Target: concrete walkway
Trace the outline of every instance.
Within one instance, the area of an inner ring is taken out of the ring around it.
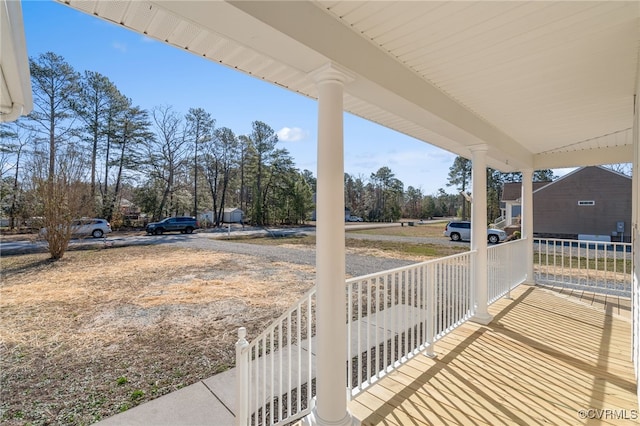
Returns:
[[[153,400],[101,421],[96,425],[103,426],[198,426],[202,425],[225,426],[235,426],[236,394],[236,369],[234,368]],[[374,347],[385,339],[405,331],[406,327],[413,327],[408,322],[410,317],[417,321],[421,314],[414,309],[399,305],[350,323],[352,339],[351,344],[351,353],[355,354],[365,352],[367,348]],[[292,345],[281,361],[288,365],[290,358],[296,360],[300,351],[307,352],[311,346],[312,377],[315,378],[316,338],[312,337],[310,341],[304,341],[299,345]],[[309,374],[306,361],[300,364],[291,363],[293,381],[287,382],[293,387],[298,387],[295,377],[308,378]],[[282,388],[277,381],[280,374],[275,374],[275,389]],[[393,321],[386,321],[387,316],[391,318],[400,318],[405,320]],[[259,382],[253,386],[263,387],[261,379],[253,378]],[[267,367],[273,364],[268,359],[264,363]],[[298,366],[302,369],[298,375]],[[272,355],[277,356],[278,351]],[[307,357],[302,354],[302,359]]]
[[[202,425],[231,426],[235,425],[235,401],[236,383],[235,368],[234,368],[148,402],[106,419],[96,424],[102,426],[198,426]]]

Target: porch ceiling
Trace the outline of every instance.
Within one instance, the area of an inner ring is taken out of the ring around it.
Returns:
[[[463,156],[470,157],[469,146],[485,142],[490,147],[488,164],[503,171],[577,166],[632,161],[632,126],[634,94],[637,90],[640,35],[640,2],[521,2],[281,1],[98,1],[58,0],[73,7],[315,99],[317,93],[309,74],[330,60],[349,70],[355,78],[345,86],[345,110]]]
[[[15,120],[21,115],[26,115],[31,111],[33,102],[32,98],[28,60],[24,32],[21,6],[20,2],[1,0],[0,5],[0,122],[6,122]]]

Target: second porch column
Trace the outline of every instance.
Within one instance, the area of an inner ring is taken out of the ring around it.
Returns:
[[[316,404],[306,423],[314,425],[350,425],[352,421],[347,409],[346,391],[347,387],[345,368],[347,349],[345,286],[345,237],[344,182],[343,117],[343,86],[347,76],[333,65],[328,65],[314,74],[318,90],[317,191],[316,214],[316,279],[317,291],[316,336],[317,340],[316,365]]]
[[[530,169],[524,169],[522,172],[522,190],[521,201],[522,205],[521,212],[521,237],[526,240],[526,284],[535,285],[533,262],[533,199],[533,186],[532,181],[533,171]]]
[[[488,147],[484,145],[471,146],[472,158],[472,205],[471,250],[476,250],[475,262],[473,262],[472,283],[475,289],[475,312],[471,320],[483,324],[488,324],[493,318],[488,312],[488,260],[487,251],[488,247],[487,240],[487,210],[486,169],[486,154]]]

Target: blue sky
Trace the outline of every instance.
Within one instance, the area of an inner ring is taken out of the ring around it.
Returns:
[[[281,136],[279,146],[288,150],[300,170],[308,169],[316,175],[317,110],[315,101],[165,44],[54,2],[37,0],[23,0],[22,4],[28,53],[31,58],[48,51],[61,55],[78,73],[87,70],[99,72],[109,78],[123,94],[132,99],[133,103],[149,110],[156,106],[169,105],[182,116],[192,107],[203,107],[215,118],[217,127],[228,127],[238,135],[250,133],[252,121],[260,120],[271,126]],[[367,178],[381,167],[388,166],[405,185],[421,188],[426,195],[434,194],[441,188],[450,193],[456,193],[455,188],[446,186],[448,171],[455,158],[453,154],[349,114],[345,114],[345,172],[357,177]]]

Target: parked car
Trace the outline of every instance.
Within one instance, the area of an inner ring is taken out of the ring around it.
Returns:
[[[91,236],[94,238],[100,238],[107,234],[112,232],[110,224],[107,220],[99,218],[83,218],[81,219],[76,219],[71,222],[71,232],[72,236]],[[42,228],[39,233],[44,236],[47,232],[47,228]]]
[[[355,216],[348,216],[350,217],[346,220],[349,222],[363,222],[363,219],[361,217]]]
[[[106,219],[96,218],[91,218],[87,219],[82,219],[75,221],[72,225],[72,234],[77,235],[84,235],[82,236],[90,235],[95,238],[100,238],[107,234],[112,232],[110,224]]]
[[[451,221],[445,226],[444,236],[448,237],[453,241],[462,241],[460,240],[470,241],[471,237],[471,222],[467,221]],[[495,244],[506,239],[508,235],[503,230],[490,228],[487,231],[487,238],[489,243]]]
[[[166,232],[174,232],[178,231],[184,233],[191,234],[195,229],[199,228],[199,224],[195,217],[180,216],[178,217],[172,217],[166,218],[158,222],[152,222],[146,225],[146,230],[147,234],[151,234],[160,235]]]

